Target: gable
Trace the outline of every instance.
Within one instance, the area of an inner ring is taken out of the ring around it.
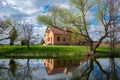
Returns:
[[[56,27],[48,26],[46,30],[46,33],[52,31],[51,32],[54,34],[60,34],[58,35],[64,34],[68,34],[68,35],[73,31],[67,31],[63,29]],[[49,30],[50,30],[51,31],[49,31]]]

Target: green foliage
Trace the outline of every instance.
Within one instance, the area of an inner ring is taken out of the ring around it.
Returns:
[[[71,34],[70,38],[72,42],[72,43],[83,44],[81,43],[86,41],[85,40],[84,36],[79,35],[79,31],[76,29],[74,29],[72,34]]]
[[[15,28],[15,27],[11,30],[10,35],[10,45],[13,45],[15,40],[17,39],[18,35],[18,33],[16,29]]]
[[[38,17],[37,15],[37,19],[39,23],[43,24],[48,25],[48,24],[53,26],[53,21],[50,16],[43,15],[39,15]]]
[[[94,4],[94,0],[71,0],[72,3],[75,4],[76,7],[81,10],[85,12],[87,12]]]
[[[57,26],[58,26],[59,22],[60,24],[59,20],[60,21],[58,17],[59,17],[59,8],[56,6],[52,6],[54,7],[49,8],[48,13],[47,11],[46,15],[41,15],[37,16],[37,20],[38,22],[46,25]]]
[[[40,43],[40,45],[43,45],[44,44],[44,40],[42,39]]]

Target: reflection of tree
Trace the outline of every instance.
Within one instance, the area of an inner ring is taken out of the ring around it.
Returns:
[[[106,75],[107,79],[108,80],[109,80],[109,73],[104,70],[99,62],[95,59],[95,62],[98,66],[101,71]]]
[[[30,67],[30,64],[29,63],[30,59],[28,59],[27,61],[26,72],[25,70],[26,76],[26,77],[28,80],[32,80],[32,73],[31,75],[32,71]]]
[[[119,73],[120,70],[120,68],[116,63],[114,57],[111,57],[110,60],[110,67],[109,65],[110,69],[110,78],[113,80],[120,80],[120,76],[119,78],[120,75],[120,71]]]
[[[15,59],[10,59],[9,65],[10,69],[9,69],[13,76],[14,75],[15,77],[15,73],[17,69],[17,63],[13,60]]]
[[[73,73],[73,77],[75,77],[71,79],[75,80],[74,79],[86,80],[88,80],[92,77],[94,78],[92,79],[99,80],[100,80],[101,77],[101,80],[104,80],[102,79],[107,80],[120,80],[119,76],[120,70],[119,66],[116,64],[114,58],[110,58],[110,60],[109,65],[111,65],[107,67],[109,68],[105,69],[103,67],[101,63],[100,65],[100,62],[94,57],[95,58],[90,58],[88,62],[90,63],[88,64],[86,63],[79,66],[83,66],[81,67],[76,71]],[[96,70],[95,65],[96,67],[97,65],[98,71],[94,71]],[[77,77],[78,76],[80,77]]]
[[[9,64],[9,76],[11,80],[15,80],[16,78],[17,65],[16,61],[13,60],[15,59],[10,59]]]
[[[21,76],[22,80],[32,80],[32,70],[30,66],[30,59],[27,59],[27,62],[25,66],[23,64],[21,69],[22,71],[21,72]]]
[[[89,60],[85,62],[82,60],[81,59],[82,65],[81,63],[79,67],[77,67],[76,71],[71,71],[72,73],[72,78],[69,80],[120,80],[120,59],[117,58],[115,61],[114,57],[107,58],[107,60],[105,57],[105,61],[103,58],[101,62],[101,60],[94,57],[90,58],[89,58]],[[0,80],[1,80],[1,76],[3,80],[19,80],[17,79],[22,80],[32,80],[33,78],[33,71],[39,69],[37,66],[31,66],[30,64],[31,60],[30,59],[24,60],[22,60],[26,62],[25,63],[21,63],[16,60],[12,59],[9,60],[9,65],[7,62],[7,66],[5,61],[4,63],[4,61],[0,63]],[[107,63],[106,65],[101,65],[104,64]],[[72,61],[67,61],[70,62]],[[103,62],[106,61],[105,63]],[[76,63],[75,61],[74,63]],[[58,62],[59,64],[59,61]],[[72,66],[73,68],[73,65]]]

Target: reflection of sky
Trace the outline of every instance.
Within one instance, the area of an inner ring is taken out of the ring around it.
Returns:
[[[32,70],[32,68],[36,68],[36,69],[32,71],[32,76],[33,80],[42,80],[40,79],[45,80],[54,80],[52,79],[56,80],[57,79],[69,77],[71,74],[65,75],[62,73],[57,74],[53,75],[48,75],[46,71],[46,69],[44,65],[44,60],[42,59],[30,59],[29,63],[30,62],[29,64],[31,68]],[[24,67],[25,66],[27,65],[27,59],[15,59],[15,61],[19,64]],[[2,63],[3,64],[4,62],[4,65],[9,67],[8,63],[9,65],[9,59],[0,59],[0,67]]]
[[[44,63],[44,59],[30,59],[29,63],[30,67],[31,71],[32,70],[31,74],[32,72],[32,79],[35,80],[54,80],[64,78],[64,79],[67,78],[69,80],[69,78],[73,77],[72,76],[74,77],[72,72],[69,72],[66,76],[64,73],[60,73],[52,75],[48,75],[46,71],[46,69]],[[104,80],[106,76],[105,75],[101,70],[100,72],[100,69],[97,64],[94,64],[94,67],[90,75],[90,78],[88,78],[92,80],[101,79],[99,78],[103,79],[104,77]],[[103,69],[104,70],[108,72],[110,71],[110,59],[108,58],[98,58],[97,61],[99,62]],[[0,59],[0,66],[7,67],[9,68],[9,59]],[[14,59],[18,64],[24,67],[25,66],[27,65],[27,59]],[[80,64],[82,65],[78,67],[75,72],[78,71],[82,70],[83,68],[83,70],[86,68],[84,68],[86,65],[87,63],[89,66],[89,61],[88,63],[86,62],[82,63],[84,64]],[[115,60],[116,66],[117,64],[120,68],[120,58],[116,58]],[[116,73],[120,75],[120,70]],[[25,70],[23,69],[19,66],[19,71],[20,69]],[[6,74],[7,77],[8,75],[7,71],[6,73],[3,74]],[[77,75],[78,76],[80,76],[79,72]],[[1,75],[1,71],[0,73]]]

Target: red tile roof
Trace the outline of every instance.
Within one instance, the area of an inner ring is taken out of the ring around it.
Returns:
[[[50,27],[51,31],[55,34],[63,34],[68,35],[72,32],[70,31],[66,31],[62,29],[55,27]]]

